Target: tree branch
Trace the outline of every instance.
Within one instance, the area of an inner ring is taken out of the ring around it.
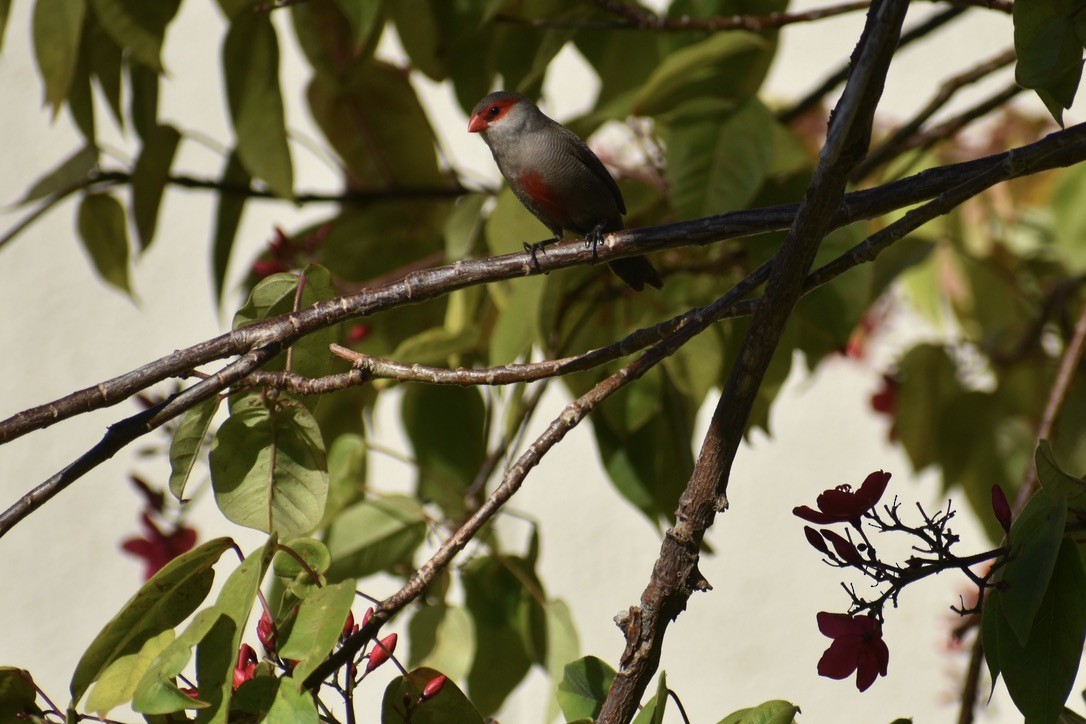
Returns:
[[[774,262],[772,272],[726,386],[718,402],[693,473],[679,502],[675,525],[667,532],[650,580],[638,607],[632,607],[617,620],[627,639],[620,666],[598,720],[606,724],[630,722],[641,698],[657,668],[667,625],[683,611],[692,592],[711,588],[698,569],[699,551],[705,531],[727,506],[726,492],[731,465],[764,374],[772,358],[821,241],[831,228],[833,215],[843,199],[849,172],[868,150],[872,121],[909,3],[905,0],[876,0],[868,14],[864,31],[851,58],[852,71],[833,114],[819,162],[794,222]]]

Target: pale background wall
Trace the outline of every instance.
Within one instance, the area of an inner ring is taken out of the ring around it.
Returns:
[[[734,471],[730,509],[710,532],[709,542],[724,555],[706,558],[701,567],[716,591],[695,596],[668,636],[662,666],[695,722],[714,721],[732,709],[779,697],[799,703],[808,722],[887,722],[901,715],[923,722],[953,722],[964,653],[947,653],[948,609],[965,583],[951,573],[909,591],[885,628],[891,654],[889,676],[860,696],[852,684],[818,678],[814,664],[829,641],[817,633],[814,612],[845,607],[836,572],[818,564],[790,510],[838,482],[859,483],[868,472],[881,468],[894,472],[893,491],[933,508],[943,504],[934,475],[913,476],[903,454],[886,444],[886,425],[869,413],[868,399],[900,339],[888,333],[867,361],[831,360],[812,376],[795,371],[774,410],[772,439],[760,434],[741,449]],[[133,276],[139,304],[103,287],[91,274],[73,231],[74,203],[50,214],[0,253],[0,415],[7,415],[109,377],[224,330],[224,317],[213,305],[206,267],[214,199],[207,193],[171,189],[163,204],[156,243],[136,264]],[[76,659],[103,624],[139,585],[141,566],[118,552],[118,541],[136,531],[139,502],[125,481],[132,469],[161,484],[169,473],[162,459],[139,459],[141,444],[101,466],[0,540],[0,664],[28,667],[61,707]],[[552,596],[566,598],[575,614],[584,651],[615,662],[622,640],[610,618],[639,599],[659,547],[659,534],[617,496],[599,473],[589,428],[576,429],[530,478],[513,506],[536,517],[544,528],[541,574]],[[67,156],[80,142],[65,113],[51,125],[28,48],[30,2],[15,2],[0,63],[0,203],[11,204],[34,176]],[[227,144],[230,137],[216,65],[224,26],[214,4],[189,1],[169,33],[164,61],[173,74],[162,86],[161,117]],[[889,79],[884,108],[901,118],[933,92],[932,77],[998,51],[1012,42],[1009,18],[973,10],[969,19],[900,54]],[[96,442],[107,424],[135,410],[123,405],[61,424],[0,447],[0,505],[6,506]],[[851,51],[863,19],[859,14],[827,22],[788,28],[767,86],[769,97],[793,97],[809,88]],[[448,91],[421,79],[418,85],[451,160],[474,177],[496,180],[497,175],[483,143],[463,132],[466,122]],[[246,209],[234,256],[233,281],[276,223],[291,229],[326,212],[319,208],[296,209],[254,201]],[[586,106],[596,83],[573,51],[567,51],[546,85],[546,109],[561,120]],[[318,136],[299,101],[307,76],[289,32],[279,34],[286,54],[282,79],[290,127],[309,139]],[[504,708],[503,722],[540,722],[547,692],[544,676],[535,673]],[[195,520],[202,539],[230,534],[250,550],[262,536],[226,524],[205,499]],[[294,145],[298,189],[334,189],[336,184],[309,151]],[[181,147],[176,167],[215,176],[221,165],[220,155],[188,140]],[[402,464],[374,455],[372,479],[387,489],[411,478]],[[377,440],[406,451],[391,403],[377,413]],[[358,692],[362,721],[370,720],[392,667]],[[1000,686],[982,721],[1016,722],[1018,717]],[[958,527],[966,551],[985,546],[977,525],[962,514]],[[548,396],[535,426],[540,430],[565,401],[557,390]],[[6,229],[24,212],[3,207],[0,228]],[[936,4],[916,3],[912,20],[942,8]],[[118,135],[113,144],[128,158],[135,143]],[[503,528],[511,541],[525,533],[515,519]],[[387,580],[368,590],[377,596],[394,590]],[[898,321],[903,335],[919,333]],[[391,39],[382,51],[396,54]]]

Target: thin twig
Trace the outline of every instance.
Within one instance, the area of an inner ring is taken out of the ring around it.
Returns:
[[[825,96],[847,79],[849,74],[849,65],[846,63],[828,76],[824,81],[807,95],[790,107],[779,112],[777,116],[782,123],[788,123],[820,104]],[[898,43],[898,50],[924,37],[959,16],[968,8],[964,5],[956,5],[930,18],[902,34]]]
[[[906,148],[905,144],[918,132],[923,124],[942,108],[962,89],[1013,63],[1017,56],[1012,47],[962,72],[944,80],[936,94],[928,102],[914,117],[899,128],[883,143],[869,154],[853,172],[851,176],[853,181],[866,177],[871,171],[903,153]]]

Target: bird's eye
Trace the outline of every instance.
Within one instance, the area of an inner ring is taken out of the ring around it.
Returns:
[[[497,115],[500,111],[500,107],[496,105],[490,107],[487,112],[492,117]]]

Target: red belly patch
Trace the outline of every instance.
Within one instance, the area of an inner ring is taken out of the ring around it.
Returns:
[[[561,202],[560,194],[556,189],[545,182],[539,173],[532,171],[520,174],[517,180],[518,184],[526,195],[530,197],[539,209],[565,228],[569,228],[567,224],[562,222],[568,222],[568,210],[565,204]]]

